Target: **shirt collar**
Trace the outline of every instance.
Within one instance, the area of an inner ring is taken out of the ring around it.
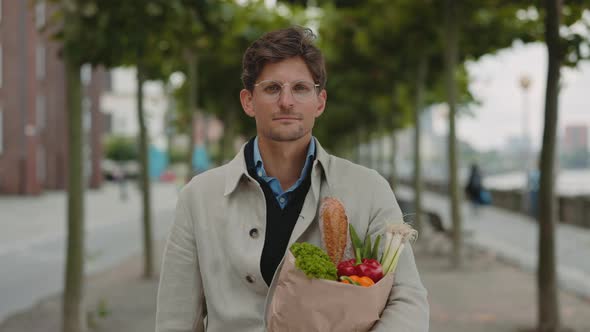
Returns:
[[[247,165],[244,152],[245,148],[248,143],[244,143],[239,152],[227,165],[226,172],[224,196],[226,196],[232,193],[237,188],[240,181],[243,177],[251,178],[249,174],[248,175]],[[315,138],[313,139],[316,158],[316,162],[313,163],[313,167],[309,167],[311,172],[318,164],[323,169],[324,175],[330,164],[330,155],[324,150],[319,142]],[[252,181],[256,181],[253,178]]]
[[[258,171],[259,169],[262,173],[261,177],[263,178],[267,177],[267,176],[261,156],[258,143],[258,137],[257,135],[254,141],[253,152],[254,165]],[[310,143],[308,147],[306,158],[304,165],[300,174],[300,178],[304,177],[306,173],[305,173],[314,158],[316,149],[315,138],[312,136]]]

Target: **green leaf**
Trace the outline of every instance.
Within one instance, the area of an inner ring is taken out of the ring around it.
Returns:
[[[362,258],[370,258],[372,248],[371,243],[371,239],[369,234],[367,231],[367,234],[365,238],[364,245],[363,253]]]
[[[379,246],[381,238],[382,237],[381,234],[377,236],[375,241],[373,247],[372,251],[371,256],[370,258],[375,259],[377,259],[378,255]]]
[[[351,241],[356,252],[357,249],[362,250],[363,246],[363,244],[360,239],[352,224],[349,224],[349,230]]]

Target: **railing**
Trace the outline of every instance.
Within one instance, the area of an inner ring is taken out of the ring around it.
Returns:
[[[590,229],[590,196],[560,196],[557,198],[558,218],[559,222],[578,226]],[[523,208],[524,192],[521,190],[508,190],[490,189],[494,206],[516,212],[526,214]],[[423,184],[424,190],[446,195],[448,194],[448,187],[447,183],[434,182],[428,181]],[[411,179],[399,179],[400,183],[405,185],[412,186],[413,184]]]

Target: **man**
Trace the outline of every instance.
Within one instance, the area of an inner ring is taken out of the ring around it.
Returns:
[[[266,306],[273,288],[272,280],[288,247],[295,242],[307,242],[320,245],[320,236],[317,213],[321,196],[326,193],[340,199],[346,208],[349,220],[360,233],[379,234],[388,222],[402,222],[402,215],[388,183],[374,171],[328,154],[312,135],[313,122],[324,112],[327,97],[324,60],[320,52],[313,44],[314,34],[308,29],[294,27],[268,33],[252,44],[244,53],[242,79],[244,87],[239,96],[245,113],[256,120],[257,133],[228,164],[194,177],[180,194],[175,219],[166,245],[158,295],[156,332],[220,331],[264,331]],[[404,250],[400,259],[388,303],[373,331],[428,331],[429,313],[426,292],[420,280],[411,250]]]

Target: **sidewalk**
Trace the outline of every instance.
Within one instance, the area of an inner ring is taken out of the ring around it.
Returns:
[[[65,259],[66,192],[51,192],[38,197],[3,197],[0,201],[0,272],[0,312],[0,323],[8,315],[30,307],[41,299],[62,291]],[[139,191],[130,183],[128,189],[128,200],[121,201],[117,185],[108,184],[100,189],[86,192],[85,225],[85,244],[86,248],[85,275],[92,275],[111,268],[132,255],[142,251],[141,197]],[[177,189],[175,184],[154,183],[152,190],[153,239],[161,239],[166,235],[173,218]]]
[[[142,269],[142,257],[137,255],[129,258],[112,269],[99,273],[87,278],[85,292],[85,303],[90,331],[95,332],[139,332],[154,331],[155,321],[155,310],[158,278],[147,280],[141,279]],[[31,308],[8,318],[0,324],[0,332],[61,332],[61,298],[56,294],[41,301]],[[155,265],[159,270],[160,262],[160,255]],[[162,245],[158,245],[156,252],[161,253]]]
[[[472,251],[474,254],[466,260],[466,267],[459,271],[451,271],[448,256],[434,255],[423,245],[429,239],[424,239],[415,246],[417,260],[422,279],[429,292],[429,298],[431,309],[431,332],[512,332],[534,327],[536,320],[536,296],[534,276],[497,260],[493,254],[481,251]],[[89,278],[86,294],[87,309],[94,327],[90,332],[140,332],[153,331],[155,319],[155,299],[157,291],[157,280],[140,280],[141,262],[140,257],[136,256],[108,271]],[[58,297],[54,296],[41,302],[33,308],[10,318],[0,325],[0,332],[59,332],[59,315],[61,305]],[[563,324],[577,332],[590,332],[590,302],[581,299],[561,291],[560,296]],[[100,316],[99,312],[105,308],[108,313],[104,316]]]
[[[537,302],[536,279],[534,275],[501,261],[491,252],[473,249],[463,268],[457,271],[451,269],[448,251],[438,255],[429,254],[423,245],[428,239],[423,239],[423,244],[416,246],[416,258],[423,282],[428,290],[431,314],[430,332],[460,332],[464,331],[491,332],[505,332],[528,331],[535,327],[537,319]],[[590,301],[580,298],[562,290],[559,294],[562,325],[576,332],[590,332]]]
[[[538,226],[536,221],[528,216],[489,206],[483,207],[475,214],[469,209],[466,202],[463,206],[463,228],[472,232],[471,236],[465,238],[466,243],[495,253],[502,259],[532,273],[536,273],[538,254]],[[590,230],[566,224],[559,224],[556,230],[556,252],[558,265],[557,270],[560,287],[586,299],[590,299],[590,235]],[[448,216],[450,212],[448,197],[430,192],[423,192],[423,206]],[[396,187],[395,192],[398,199],[413,201],[413,189],[402,185]],[[446,220],[451,220],[449,216]]]

